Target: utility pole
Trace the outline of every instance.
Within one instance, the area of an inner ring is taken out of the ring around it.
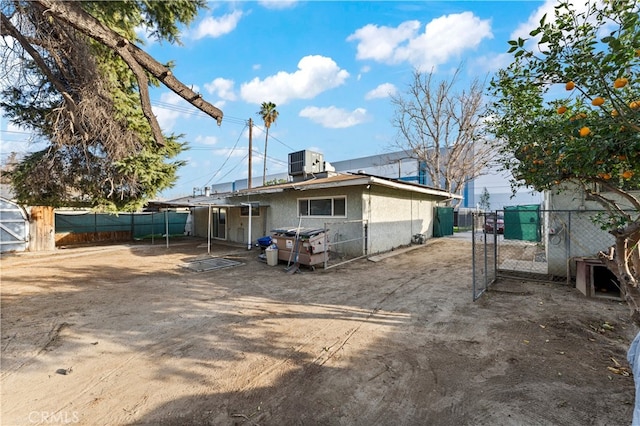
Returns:
[[[252,188],[252,120],[253,119],[249,118],[249,126],[248,155],[248,179],[247,188],[250,189]]]

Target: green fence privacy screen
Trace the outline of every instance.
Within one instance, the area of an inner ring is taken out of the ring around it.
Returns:
[[[434,216],[433,237],[441,237],[451,235],[453,235],[454,229],[454,216],[453,207],[436,207]]]
[[[117,214],[91,213],[55,213],[55,226],[56,232],[84,233],[101,232],[130,231],[133,238],[144,238],[153,235],[164,235],[166,232],[167,222],[169,235],[183,235],[185,231],[185,225],[189,212],[171,212],[143,213],[123,213]]]
[[[511,240],[519,240],[533,242],[541,242],[541,230],[540,209],[540,205],[522,205],[518,206],[504,207],[504,239]]]

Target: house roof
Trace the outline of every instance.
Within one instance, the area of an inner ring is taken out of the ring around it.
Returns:
[[[362,173],[347,173],[343,174],[335,174],[324,177],[320,177],[298,182],[289,182],[281,184],[241,190],[232,194],[236,196],[283,192],[289,190],[297,190],[320,189],[354,186],[374,185],[430,195],[444,199],[462,199],[462,196],[450,193],[441,189],[431,187],[415,183],[386,178]]]
[[[241,201],[236,202],[235,199],[252,195],[271,194],[294,190],[304,190],[373,185],[406,191],[430,195],[443,200],[454,199],[463,199],[460,195],[455,194],[439,189],[415,183],[386,178],[362,173],[338,173],[322,177],[317,177],[303,181],[286,183],[241,190],[235,192],[221,193],[205,196],[185,197],[167,201],[155,201],[148,204],[158,207],[186,207],[205,206],[228,207],[238,207],[242,205]]]

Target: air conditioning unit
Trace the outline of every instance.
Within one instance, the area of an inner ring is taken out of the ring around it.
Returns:
[[[288,159],[288,167],[289,175],[294,176],[312,174],[324,172],[324,163],[323,154],[307,150],[290,153]]]

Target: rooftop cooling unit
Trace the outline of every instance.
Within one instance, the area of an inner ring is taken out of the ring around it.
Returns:
[[[323,154],[306,150],[295,152],[289,154],[289,159],[288,163],[289,175],[293,176],[320,173],[324,171],[324,163]]]

